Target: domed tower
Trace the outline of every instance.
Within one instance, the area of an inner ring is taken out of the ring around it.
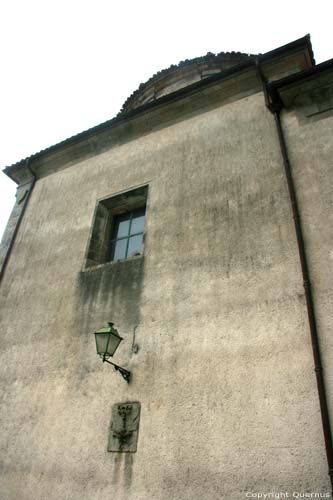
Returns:
[[[154,75],[146,82],[140,85],[124,103],[121,112],[129,112],[143,105],[194,83],[213,76],[255,58],[255,55],[238,52],[222,52],[215,54],[209,52],[204,56],[182,61],[177,65],[171,65],[170,67],[160,71]]]

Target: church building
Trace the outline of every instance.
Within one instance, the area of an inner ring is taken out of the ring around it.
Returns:
[[[309,35],[264,54],[218,53],[184,61],[154,75],[129,97],[116,117],[3,169],[17,185],[16,201],[3,238],[0,254],[0,304],[1,316],[0,375],[1,403],[0,414],[0,499],[7,500],[240,500],[253,498],[305,498],[329,498],[333,482],[333,193],[333,60],[316,65]]]

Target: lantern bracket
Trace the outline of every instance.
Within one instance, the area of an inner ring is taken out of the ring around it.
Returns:
[[[114,367],[115,371],[119,371],[122,376],[127,383],[131,382],[130,381],[131,376],[131,372],[110,361],[109,360],[104,354],[102,357],[103,363],[106,362],[110,364]]]

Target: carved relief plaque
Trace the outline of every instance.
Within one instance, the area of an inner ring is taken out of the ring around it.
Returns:
[[[108,449],[109,452],[136,452],[137,448],[138,431],[139,427],[140,411],[141,406],[139,402],[126,402],[124,403],[118,403],[113,405],[112,410],[112,415],[109,434]]]

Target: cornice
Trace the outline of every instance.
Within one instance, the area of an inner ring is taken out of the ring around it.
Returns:
[[[99,135],[110,133],[119,126],[125,128],[129,122],[133,122],[150,113],[172,103],[191,97],[205,89],[218,85],[233,78],[238,78],[241,74],[255,66],[255,58],[251,55],[241,63],[231,67],[219,73],[196,82],[129,111],[121,113],[114,118],[66,139],[56,144],[38,152],[6,168],[2,171],[18,184],[22,183],[26,177],[24,173],[27,159],[30,164],[45,163],[47,158],[54,155],[60,157],[63,151],[73,150],[73,159],[77,160],[79,148],[82,144],[82,154],[96,154],[93,143]],[[281,81],[278,75],[286,69],[288,72],[288,64],[292,59],[307,68],[312,68],[314,64],[312,49],[309,35],[288,44],[256,57],[261,61],[262,67],[269,81],[277,79]],[[179,66],[186,67],[188,63],[184,60]],[[152,78],[159,77],[157,73]],[[208,54],[204,59],[212,56]],[[47,175],[46,170],[43,175]]]

